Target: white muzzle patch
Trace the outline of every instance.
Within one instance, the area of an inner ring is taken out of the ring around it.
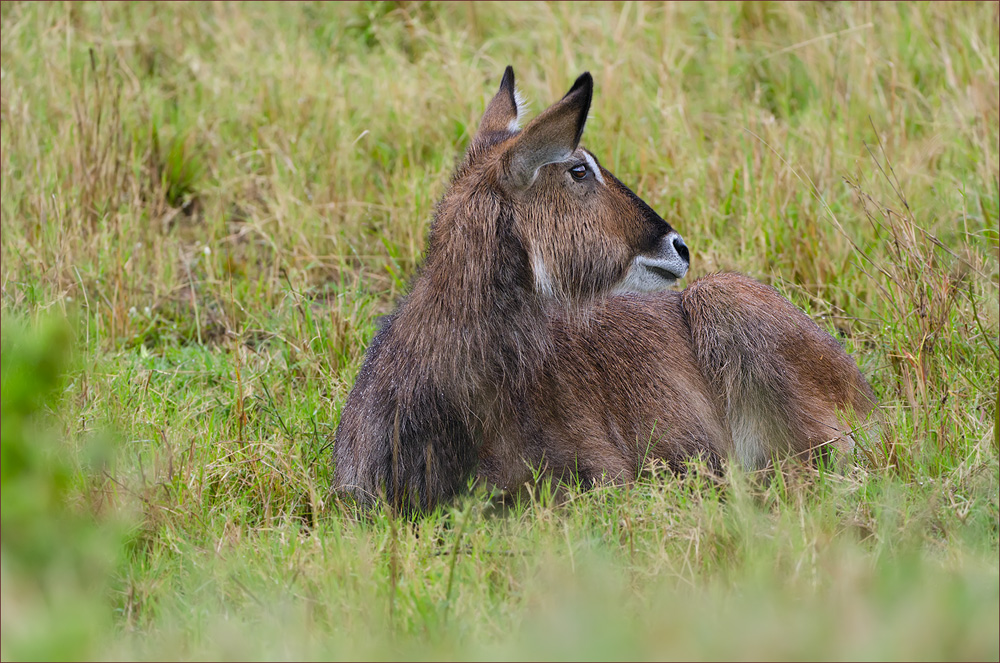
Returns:
[[[681,255],[678,247],[686,247],[679,234],[672,231],[662,239],[658,251],[654,256],[642,255],[636,256],[621,282],[615,287],[615,292],[637,292],[641,293],[662,291],[673,285],[687,274],[689,266],[689,260]]]

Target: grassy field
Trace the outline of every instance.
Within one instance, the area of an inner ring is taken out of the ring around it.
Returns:
[[[0,7],[2,222],[2,601],[1,658],[425,658],[1000,659],[1000,563],[998,559],[998,217],[1000,209],[1000,26],[997,3],[523,4],[510,3],[4,4]],[[498,516],[478,494],[411,524],[382,511],[363,518],[331,495],[331,437],[378,317],[392,310],[417,268],[434,205],[508,63],[537,114],[588,69],[595,77],[595,95],[584,143],[683,234],[692,252],[691,278],[736,269],[772,284],[846,344],[879,396],[886,425],[882,446],[860,449],[854,467],[842,476],[789,466],[769,484],[732,470],[720,485],[653,472],[632,487],[571,491],[562,504],[543,483],[529,503]]]

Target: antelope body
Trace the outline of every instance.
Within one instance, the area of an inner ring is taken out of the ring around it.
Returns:
[[[829,447],[848,452],[853,443],[844,412],[866,417],[874,407],[874,395],[849,355],[825,331],[773,289],[739,274],[721,274],[700,278],[681,293],[665,290],[687,272],[690,256],[682,239],[664,220],[579,146],[594,86],[589,74],[582,75],[564,97],[520,130],[513,72],[510,66],[436,211],[423,264],[410,292],[373,338],[355,385],[343,409],[335,441],[335,487],[367,504],[381,497],[408,511],[427,510],[463,491],[474,475],[503,489],[517,489],[539,469],[561,478],[626,480],[636,476],[644,462],[657,457],[679,471],[689,459],[700,457],[713,465],[731,457],[750,470],[764,467],[776,455],[810,455]]]

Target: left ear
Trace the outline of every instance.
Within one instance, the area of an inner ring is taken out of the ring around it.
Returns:
[[[515,90],[514,72],[512,66],[507,66],[502,79],[499,90],[487,106],[474,140],[485,134],[515,129],[518,116],[517,96]]]
[[[522,130],[504,155],[505,165],[505,174],[512,185],[518,188],[530,187],[542,165],[568,160],[578,146],[584,129],[592,99],[593,81],[590,73],[586,72],[578,78],[567,94],[558,102],[547,109]]]

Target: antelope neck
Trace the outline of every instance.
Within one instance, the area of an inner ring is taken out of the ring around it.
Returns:
[[[509,224],[495,223],[477,225],[479,232],[462,222],[461,242],[455,241],[457,233],[451,235],[452,242],[438,243],[433,235],[421,274],[415,281],[410,295],[400,309],[394,327],[414,361],[417,380],[450,391],[457,385],[460,392],[452,395],[474,406],[486,402],[508,401],[522,391],[547,352],[548,325],[541,300],[533,291],[531,270],[526,252],[518,239],[504,230]]]

